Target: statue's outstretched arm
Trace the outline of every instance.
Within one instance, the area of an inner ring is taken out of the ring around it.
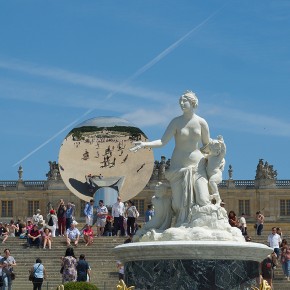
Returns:
[[[156,148],[165,146],[173,136],[175,132],[175,119],[173,119],[168,126],[162,138],[157,140],[146,142],[141,141],[133,142],[135,146],[129,149],[130,151],[135,152],[142,148]]]

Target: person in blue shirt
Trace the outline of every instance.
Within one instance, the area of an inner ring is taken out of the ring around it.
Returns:
[[[46,272],[45,267],[44,267],[40,258],[38,258],[37,257],[36,262],[33,266],[30,271],[30,273],[34,273],[34,277],[32,282],[33,284],[33,290],[41,290],[42,286],[43,280],[46,279]]]
[[[75,209],[75,205],[72,203],[68,202],[66,209],[66,231],[69,227],[70,229],[70,226],[73,221],[73,217]]]
[[[145,213],[145,222],[146,222],[150,221],[153,216],[154,216],[154,212],[153,205],[148,205],[148,207]]]
[[[94,207],[94,200],[92,199],[91,198],[90,202],[86,203],[86,205],[84,211],[86,222],[87,225],[93,225],[93,221],[94,217],[93,215]]]

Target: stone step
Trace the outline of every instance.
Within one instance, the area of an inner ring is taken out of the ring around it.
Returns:
[[[58,285],[61,284],[60,263],[60,257],[65,254],[66,246],[64,239],[60,237],[56,237],[53,241],[52,250],[45,249],[27,248],[25,241],[15,238],[9,238],[6,243],[1,249],[10,248],[12,256],[14,256],[17,262],[17,266],[15,267],[16,279],[13,283],[13,290],[21,290],[32,289],[32,283],[28,279],[28,271],[34,263],[37,257],[41,258],[48,274],[48,278],[44,283],[42,289],[55,290]],[[78,247],[74,248],[76,257],[79,257],[80,254],[84,254],[92,269],[92,283],[98,286],[100,290],[115,290],[118,282],[118,275],[116,267],[116,259],[112,251],[113,248],[118,245],[123,244],[125,238],[115,237],[102,237],[100,238],[95,238],[93,245],[86,247],[84,243],[81,241]],[[273,283],[276,290],[290,290],[290,283],[284,277],[281,265],[279,265],[275,271],[275,278]],[[267,235],[253,236],[253,242],[257,242],[266,244],[267,239]]]

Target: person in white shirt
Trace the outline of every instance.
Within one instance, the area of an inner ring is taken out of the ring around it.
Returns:
[[[125,207],[123,202],[121,202],[121,197],[119,196],[117,197],[117,201],[114,205],[113,203],[112,211],[112,215],[114,218],[114,235],[117,235],[119,230],[121,231],[121,236],[124,236],[125,234],[124,226],[123,223],[124,221]]]
[[[281,235],[277,234],[277,230],[276,227],[274,227],[272,228],[272,232],[268,237],[268,246],[272,248],[274,248],[273,249],[277,256],[277,260],[279,258],[280,250],[280,245],[282,241],[280,236]]]
[[[239,221],[240,225],[240,229],[241,229],[243,235],[246,236],[247,236],[247,226],[245,216],[244,218],[245,214],[243,212]]]
[[[72,241],[77,248],[78,244],[80,236],[80,231],[76,228],[74,223],[71,223],[71,224],[70,228],[67,229],[66,234],[66,240],[67,246],[71,246],[70,245]]]
[[[104,204],[103,200],[99,200],[99,205],[96,209],[97,221],[97,236],[102,236],[104,232],[104,228],[106,223],[106,218],[108,214],[108,210],[106,206]]]

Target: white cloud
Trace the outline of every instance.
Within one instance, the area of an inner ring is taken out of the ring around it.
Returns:
[[[125,114],[122,115],[122,118],[126,119],[130,121],[140,127],[145,127],[160,126],[164,126],[168,125],[172,118],[178,115],[177,111],[178,107],[176,109],[172,108],[174,109],[163,108],[159,110],[156,108],[148,110],[142,109],[138,109],[132,112]]]

